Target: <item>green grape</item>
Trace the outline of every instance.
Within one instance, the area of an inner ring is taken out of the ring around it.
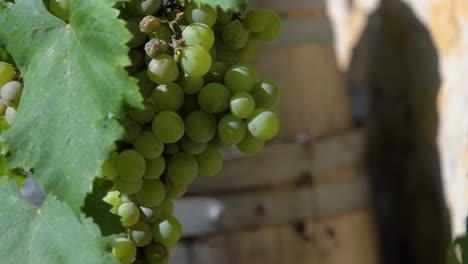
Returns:
[[[135,48],[144,44],[147,38],[145,34],[140,31],[139,27],[140,19],[136,18],[131,18],[133,19],[128,20],[126,25],[128,30],[129,30],[133,37],[132,38],[127,44],[130,48]]]
[[[134,77],[138,80],[138,85],[140,89],[140,93],[142,94],[143,98],[147,98],[150,97],[155,86],[154,85],[154,84],[149,78],[146,70],[143,70],[136,73]]]
[[[138,202],[135,197],[134,195],[126,195],[122,194],[121,196],[122,202],[131,202],[135,204],[139,203]]]
[[[117,161],[117,168],[119,175],[119,177],[127,181],[136,181],[142,178],[145,171],[146,164],[144,159],[141,154],[134,150],[126,150],[122,152],[118,155]]]
[[[217,83],[209,83],[202,88],[198,96],[198,101],[200,108],[206,112],[211,113],[220,113],[228,109],[229,105],[229,100],[231,95],[229,89],[225,86],[221,84]]]
[[[145,44],[145,54],[151,58],[156,58],[161,55],[165,54],[169,49],[169,45],[166,41],[155,38],[153,38]]]
[[[138,110],[130,112],[129,111],[129,116],[138,123],[143,124],[147,123],[153,120],[154,116],[155,116],[156,110],[155,106],[150,102],[143,102],[144,108],[145,106],[144,110]]]
[[[140,206],[140,221],[141,221],[148,224],[152,224],[154,223],[161,217],[162,213],[161,207],[153,207],[151,208]]]
[[[178,144],[179,143],[173,143],[171,144],[166,144],[165,146],[164,153],[169,155],[173,155],[179,152],[180,152],[180,148]]]
[[[8,82],[12,81],[15,75],[15,70],[13,66],[14,65],[8,64],[10,63],[2,62],[0,60],[0,87],[7,83]]]
[[[137,122],[130,118],[125,118],[121,120],[121,124],[124,128],[125,129],[125,133],[122,139],[122,141],[127,142],[133,142],[136,137],[140,132],[141,130],[141,126]]]
[[[246,128],[245,122],[241,119],[238,118],[231,114],[226,114],[220,121],[218,125],[218,135],[222,141],[229,145],[240,143],[245,136]]]
[[[186,129],[185,134],[192,140],[199,143],[205,143],[212,139],[215,136],[217,124],[216,123],[216,118],[212,115],[200,110],[196,110],[188,115],[185,120],[185,125]]]
[[[263,149],[265,142],[264,140],[261,140],[254,137],[249,133],[246,133],[246,135],[242,141],[238,144],[237,143],[237,148],[242,152],[246,154],[255,154],[259,152]]]
[[[134,242],[138,247],[142,247],[146,246],[152,242],[153,236],[151,228],[148,224],[142,222],[138,222],[133,226],[129,227],[128,232],[128,233],[130,240]]]
[[[130,16],[135,17],[141,17],[154,14],[160,9],[162,3],[161,0],[132,0],[128,2],[125,2],[125,10]]]
[[[202,47],[198,46],[190,46],[185,48],[180,57],[180,63],[185,73],[191,76],[196,77],[201,77],[207,73],[211,69],[212,60],[210,55],[208,51]]]
[[[63,20],[67,22],[69,21],[70,11],[70,7],[69,0],[50,0],[50,7],[51,13]]]
[[[115,187],[120,193],[130,195],[138,192],[142,187],[143,182],[142,179],[135,181],[130,182],[125,180],[118,176],[114,178],[114,183]]]
[[[160,206],[161,207],[162,215],[163,217],[172,216],[173,214],[174,209],[174,205],[172,199],[170,199],[166,198],[162,203]]]
[[[140,21],[139,26],[140,31],[148,35],[154,32],[160,27],[161,27],[161,20],[151,15],[147,15]]]
[[[254,39],[249,39],[249,40],[244,47],[235,52],[240,61],[247,61],[255,57],[257,50],[258,44],[257,46],[257,41]]]
[[[248,117],[252,115],[255,109],[255,101],[251,95],[249,93],[241,91],[242,92],[237,92],[231,97],[229,105],[231,113],[238,118],[243,119]]]
[[[267,9],[255,9],[248,12],[245,19],[245,23],[248,29],[252,32],[260,32],[264,31],[267,27],[270,19],[270,12],[274,12],[274,11]]]
[[[184,97],[184,93],[181,87],[174,83],[169,83],[167,84],[158,85],[153,92],[152,99],[155,105],[158,110],[162,110],[177,111],[183,104]]]
[[[5,111],[5,118],[8,124],[12,126],[15,124],[17,112],[13,107],[7,107]]]
[[[185,94],[190,95],[192,95],[198,93],[203,86],[204,85],[204,81],[203,77],[194,77],[189,75],[185,73],[179,75],[179,78],[177,82],[182,88]]]
[[[182,38],[184,38],[186,44],[190,46],[196,45],[205,48],[206,50],[210,50],[214,43],[215,39],[213,30],[209,26],[205,24],[199,23],[191,24],[184,29],[182,33]]]
[[[242,23],[238,20],[235,20],[230,22],[223,26],[222,31],[222,39],[225,46],[230,49],[234,50],[238,50],[245,46],[249,39],[249,33],[244,27]]]
[[[9,106],[14,107],[18,106],[21,95],[22,94],[23,86],[20,82],[16,81],[10,81],[2,86],[0,92],[1,96],[1,100],[5,105]]]
[[[232,145],[226,143],[220,139],[219,135],[217,135],[209,142],[209,146],[219,151],[224,150],[225,150],[231,147]]]
[[[222,83],[224,82],[224,78],[227,71],[227,69],[226,65],[221,62],[217,61],[213,61],[212,64],[212,66],[209,72],[205,75],[205,79],[206,83]]]
[[[221,62],[228,68],[238,64],[239,63],[239,59],[238,59],[236,54],[235,53],[231,51],[226,51],[222,50],[217,52],[217,61]]]
[[[199,154],[205,150],[207,146],[207,144],[205,143],[199,143],[192,140],[187,136],[184,136],[179,142],[179,144],[183,151],[190,154],[195,155]]]
[[[165,246],[159,243],[155,242],[148,245],[145,249],[145,257],[148,264],[167,264],[169,261],[169,255],[168,251]]]
[[[115,178],[118,174],[116,168],[117,167],[114,167],[111,161],[105,160],[107,161],[104,161],[101,168],[102,168],[102,176],[107,179],[111,180]]]
[[[142,206],[149,207],[154,207],[160,205],[164,199],[165,195],[165,187],[163,183],[159,180],[157,180],[143,179],[143,185],[139,192],[136,193],[135,196],[137,200]]]
[[[112,252],[116,259],[122,264],[130,264],[135,259],[137,251],[135,244],[133,242],[126,238],[117,238],[116,241],[116,245],[112,250]]]
[[[205,176],[213,176],[219,173],[221,170],[223,166],[223,158],[219,151],[212,147],[208,147],[204,152],[196,156],[197,161],[199,165],[199,173]]]
[[[171,42],[171,38],[173,34],[172,30],[170,29],[169,25],[166,25],[164,24],[159,27],[154,32],[149,35],[151,38],[155,38],[166,41],[167,43]]]
[[[154,240],[166,246],[169,249],[173,248],[176,245],[182,234],[182,228],[179,222],[175,217],[171,216],[166,216],[159,220],[153,227]]]
[[[203,5],[199,6],[195,3],[191,2],[187,7],[185,11],[185,19],[190,23],[201,23],[205,24],[209,26],[213,26],[216,21],[217,17],[217,13],[216,10],[207,5]]]
[[[168,189],[166,193],[166,197],[169,199],[176,199],[181,197],[187,192],[188,186],[189,185],[169,185]]]
[[[174,112],[170,111],[160,111],[156,116],[153,121],[152,126],[153,133],[164,143],[174,143],[178,141],[184,134],[185,127],[184,126],[184,122],[178,114]]]
[[[189,154],[183,152],[179,152],[171,157],[168,162],[167,169],[168,177],[171,182],[177,185],[188,184],[192,182],[196,177],[198,173],[198,165],[197,161],[195,157]]]
[[[254,33],[254,37],[259,40],[264,41],[270,41],[276,38],[278,35],[280,31],[281,27],[281,21],[279,16],[274,11],[270,10],[266,10],[262,11],[265,12],[265,16],[268,16],[268,23],[267,23],[265,28],[260,32],[256,33]]]
[[[161,156],[158,157],[153,159],[146,160],[146,169],[145,173],[143,177],[146,179],[158,179],[163,173],[165,169],[166,165],[165,159]]]
[[[138,221],[140,217],[140,213],[138,208],[134,203],[130,202],[124,202],[119,206],[117,210],[117,216],[118,214],[121,218],[121,222],[123,227],[129,227],[135,225]]]
[[[164,148],[164,144],[150,131],[143,131],[143,132],[139,134],[136,138],[134,142],[134,147],[137,152],[141,154],[144,158],[149,159],[153,159],[159,157],[162,153]]]
[[[275,112],[263,109],[256,109],[251,117],[247,118],[247,124],[249,132],[255,137],[262,140],[267,140],[272,138],[278,133],[279,127],[279,120]]]
[[[276,107],[278,103],[280,98],[281,92],[278,86],[274,81],[264,80],[257,83],[255,87],[252,89],[251,94],[254,98],[256,107],[265,109],[272,110]]]
[[[232,20],[232,13],[228,12],[226,12],[220,8],[218,8],[217,11],[217,19],[215,23],[216,25],[220,25],[221,26],[226,24]]]
[[[240,91],[244,91],[248,92],[252,90],[256,84],[260,79],[259,75],[255,68],[249,65],[237,65],[230,68],[227,72],[225,76],[225,84],[231,91],[233,93]]]
[[[215,60],[217,55],[217,52],[216,47],[212,46],[214,47],[211,47],[211,49],[209,49],[210,57],[211,55],[212,60]]]
[[[178,79],[179,72],[176,61],[175,62],[174,58],[167,54],[163,54],[158,56],[150,61],[148,68],[148,77],[154,82],[158,84],[168,84]]]
[[[106,195],[102,200],[108,204],[113,206],[112,207],[109,211],[115,214],[117,213],[117,210],[122,203],[123,202],[121,198],[120,197],[120,192],[116,191],[109,191]]]

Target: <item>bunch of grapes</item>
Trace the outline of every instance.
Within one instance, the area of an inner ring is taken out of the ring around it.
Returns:
[[[167,263],[169,250],[175,246],[182,234],[181,225],[173,215],[173,200],[182,196],[198,175],[213,176],[221,171],[223,164],[222,150],[234,146],[246,154],[256,154],[263,148],[265,141],[274,137],[279,129],[279,121],[275,110],[281,93],[277,84],[270,80],[262,80],[255,68],[245,63],[255,55],[259,42],[273,40],[280,31],[280,20],[277,14],[271,10],[263,9],[232,13],[191,2],[184,4],[171,0],[164,2],[160,0],[133,0],[119,3],[116,7],[120,10],[120,18],[124,19],[134,38],[128,43],[132,65],[126,69],[137,80],[144,99],[144,110],[130,112],[122,122],[126,133],[118,143],[118,148],[103,165],[103,176],[114,182],[114,187],[103,200],[112,205],[111,212],[120,216],[122,225],[128,230],[127,236],[119,238],[112,254],[122,263]],[[68,0],[50,0],[50,11],[66,21],[68,17]]]
[[[21,78],[18,71],[16,71],[13,65],[7,62],[0,61],[0,116],[5,117],[6,121],[12,126],[15,122],[17,109],[23,88],[23,84],[20,82]]]

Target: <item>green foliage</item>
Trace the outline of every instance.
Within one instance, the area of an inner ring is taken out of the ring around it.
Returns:
[[[16,180],[20,185],[21,186],[23,185],[25,180],[26,180],[26,176],[15,172],[8,169],[7,166],[6,162],[3,155],[0,154],[0,174],[2,176],[7,176],[11,178]],[[0,133],[6,130],[10,127],[6,121],[5,118],[0,118]],[[2,145],[0,141],[0,152],[1,154],[2,149]]]
[[[450,247],[448,257],[448,264],[467,264],[468,262],[468,237],[465,235],[455,239],[453,245]]]
[[[0,212],[0,223],[0,254],[2,263],[33,263],[40,264],[63,263],[87,263],[118,264],[108,252],[111,245],[111,239],[102,237],[98,228],[90,219],[84,218],[81,214],[78,219],[69,207],[52,196],[48,196],[41,208],[37,209],[22,197],[15,181],[5,177],[0,177]]]
[[[245,9],[247,5],[247,0],[179,0],[179,2],[194,2],[198,4],[206,4],[214,8],[218,7],[226,11],[236,12],[241,11]]]
[[[0,1],[0,46],[5,46],[8,52],[12,55],[24,78],[25,87],[15,125],[1,135],[10,168],[33,169],[33,176],[49,194],[53,194],[70,205],[73,210],[78,214],[87,193],[91,191],[93,179],[101,173],[101,164],[115,147],[115,141],[121,137],[123,130],[115,118],[120,116],[123,104],[141,107],[141,98],[135,81],[129,78],[123,68],[131,63],[127,56],[128,49],[125,45],[131,38],[122,21],[117,19],[118,12],[112,7],[118,0],[77,0],[71,1],[69,24],[51,15],[45,7],[42,0],[17,0],[15,4]]]

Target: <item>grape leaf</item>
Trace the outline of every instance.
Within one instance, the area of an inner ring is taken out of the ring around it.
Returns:
[[[0,171],[0,175],[9,177],[16,180],[19,184],[21,186],[23,186],[26,179],[26,175],[22,175],[8,169],[6,162],[3,155],[0,154]],[[5,118],[0,118],[0,133],[6,130],[10,127],[7,122]],[[0,153],[3,147],[1,141],[0,143]]]
[[[68,206],[49,194],[41,208],[37,209],[22,197],[16,182],[6,177],[0,177],[0,212],[0,223],[0,253],[2,263],[36,263],[40,264],[61,263],[110,263],[117,264],[116,260],[107,252],[111,246],[112,238],[101,237],[99,229],[90,219],[86,219],[81,215],[79,220]]]
[[[70,1],[70,22],[67,24],[49,13],[41,0],[18,0],[13,4],[0,2],[0,46],[4,46],[13,57],[24,77],[25,85],[20,104],[15,125],[1,135],[9,167],[17,167],[33,171],[33,176],[49,194],[53,194],[66,203],[78,214],[87,193],[91,191],[93,179],[101,173],[100,166],[115,147],[115,141],[121,137],[123,129],[115,118],[120,117],[124,103],[141,108],[141,98],[135,80],[129,78],[123,68],[131,63],[127,55],[128,49],[125,45],[131,38],[131,34],[126,30],[124,22],[116,18],[119,12],[112,7],[118,0],[78,0]]]
[[[99,178],[96,178],[93,185],[93,192],[88,195],[85,200],[85,204],[82,210],[88,217],[92,217],[99,226],[103,235],[108,235],[120,233],[126,232],[125,231],[120,220],[120,217],[110,212],[112,206],[102,200],[103,198],[111,188],[114,184],[110,181]]]
[[[214,8],[218,7],[224,10],[225,11],[237,12],[242,11],[247,7],[247,0],[178,0],[181,2],[194,2],[198,4],[205,4],[210,6]]]

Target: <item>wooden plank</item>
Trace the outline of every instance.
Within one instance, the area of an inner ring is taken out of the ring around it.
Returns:
[[[288,188],[232,194],[209,197],[203,196],[183,198],[175,201],[175,215],[184,227],[184,236],[200,236],[208,233],[242,229],[247,228],[288,223],[327,216],[369,206],[369,197],[367,181],[366,177],[354,177],[345,181],[329,184],[303,186],[296,188],[292,187]],[[192,208],[197,208],[196,213]]]
[[[292,0],[288,1],[280,0],[249,0],[249,8],[270,8],[276,11],[276,12],[283,13],[287,12],[291,10],[317,9],[321,9],[325,8],[325,0]]]
[[[184,264],[240,264],[257,264],[261,263],[278,264],[292,263],[297,264],[308,264],[312,263],[329,264],[377,264],[376,244],[374,230],[374,224],[371,210],[363,209],[316,221],[307,221],[293,225],[281,225],[248,230],[238,231],[226,234],[219,234],[182,241],[171,253],[171,263]]]
[[[224,193],[228,191],[232,191],[246,189],[252,189],[263,186],[269,186],[299,180],[304,177],[312,176],[312,181],[321,177],[321,174],[340,168],[345,168],[359,165],[361,159],[363,144],[363,131],[357,130],[328,138],[323,138],[309,144],[289,143],[278,143],[266,146],[264,150],[260,154],[253,156],[245,156],[238,153],[230,154],[230,159],[225,162],[222,172],[218,175],[214,177],[205,177],[201,176],[190,186],[190,194],[215,193]]]

